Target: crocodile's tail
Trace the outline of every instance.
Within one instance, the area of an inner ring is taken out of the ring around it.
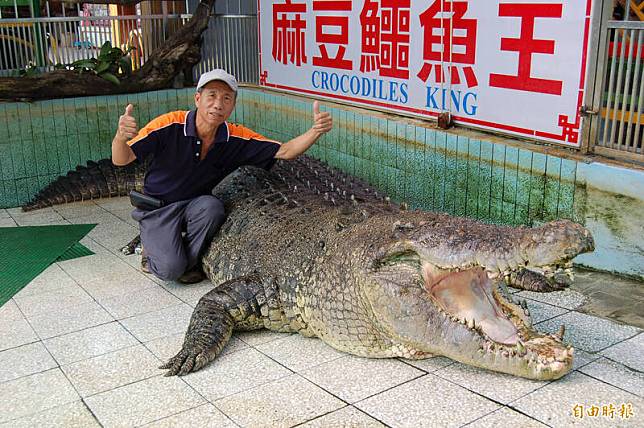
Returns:
[[[102,159],[97,162],[88,161],[86,166],[77,166],[75,170],[68,172],[66,176],[59,177],[39,192],[32,200],[22,207],[23,212],[71,202],[108,197],[126,196],[133,189],[142,189],[146,166],[137,162],[132,163],[126,166],[115,166],[110,159]]]

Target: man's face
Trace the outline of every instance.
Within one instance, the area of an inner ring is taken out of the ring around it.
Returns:
[[[195,93],[195,104],[197,108],[197,113],[203,122],[215,126],[219,126],[228,119],[235,106],[235,93],[224,81],[212,81],[205,85],[200,92]]]

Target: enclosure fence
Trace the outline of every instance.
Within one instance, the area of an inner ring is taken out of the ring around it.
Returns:
[[[644,153],[642,149],[644,126],[644,21],[608,21],[606,31],[608,32],[605,59],[603,66],[603,84],[600,107],[597,112],[599,116],[597,122],[596,140],[592,149],[596,153],[623,159],[644,162]]]

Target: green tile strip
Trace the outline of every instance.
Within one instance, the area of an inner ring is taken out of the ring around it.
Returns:
[[[97,224],[80,224],[76,225],[62,225],[15,227],[0,228],[0,307],[62,255],[94,228]]]

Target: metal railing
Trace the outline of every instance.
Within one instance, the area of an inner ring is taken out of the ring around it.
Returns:
[[[644,22],[608,21],[608,39],[606,67],[604,67],[604,88],[601,105],[599,112],[598,135],[594,151],[600,154],[604,153],[613,156],[644,161],[644,153],[642,149],[644,126]]]
[[[205,32],[202,47],[202,60],[194,70],[196,80],[204,72],[214,68],[223,68],[235,76],[240,82],[257,84],[259,80],[259,53],[256,15],[221,15],[212,17],[208,28]]]
[[[148,16],[78,17],[33,18],[3,19],[0,23],[0,74],[5,76],[15,74],[29,67],[37,67],[42,71],[48,71],[60,64],[68,64],[79,59],[97,57],[101,47],[106,41],[125,50],[131,49],[130,55],[135,69],[141,66],[153,50],[173,34],[191,16],[187,15],[150,15]]]
[[[0,19],[5,18],[21,18],[87,16],[93,15],[108,16],[109,5],[105,4],[83,3],[84,2],[75,3],[58,0],[0,0]],[[129,7],[134,8],[137,14],[141,14],[142,9],[150,10],[151,3],[156,3],[157,10],[161,10],[166,14],[176,14],[185,13],[188,9],[190,0],[143,0],[135,4],[131,4]],[[232,0],[227,0],[227,3]]]
[[[115,17],[67,17],[4,19],[0,22],[0,76],[16,75],[30,67],[36,67],[41,71],[49,71],[59,64],[68,64],[80,59],[85,59],[97,56],[103,43],[107,41],[125,50],[131,49],[130,53],[133,69],[140,67],[148,58],[154,49],[159,46],[192,17],[188,14],[176,15],[123,16]],[[193,69],[195,81],[205,71],[216,67],[224,68],[236,76],[241,83],[258,83],[258,40],[256,15],[220,15],[212,17],[208,28],[203,34],[202,61]]]

